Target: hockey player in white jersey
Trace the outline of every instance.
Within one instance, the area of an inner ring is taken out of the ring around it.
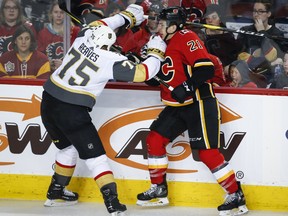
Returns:
[[[140,64],[135,64],[129,60],[123,55],[109,51],[110,47],[115,43],[116,36],[113,30],[122,25],[126,25],[132,27],[139,24],[144,20],[143,15],[143,8],[138,5],[132,4],[124,11],[111,17],[100,20],[93,23],[93,27],[84,28],[80,33],[65,56],[62,64],[51,76],[44,85],[44,88],[41,105],[41,115],[43,123],[53,142],[59,150],[56,156],[55,170],[47,194],[47,200],[43,205],[48,206],[71,205],[76,203],[78,199],[78,194],[67,190],[66,187],[70,182],[77,160],[78,155],[84,160],[102,194],[107,210],[111,215],[120,215],[126,210],[126,206],[120,203],[118,198],[116,185],[112,171],[108,163],[106,154],[96,129],[92,122],[89,114],[96,102],[97,98],[103,90],[107,82],[111,79],[136,82],[142,82],[150,79],[159,71],[161,62],[163,61],[166,48],[165,42],[159,37],[151,38],[148,44],[148,58]]]

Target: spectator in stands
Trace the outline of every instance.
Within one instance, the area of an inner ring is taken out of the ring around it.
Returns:
[[[240,87],[253,88],[257,88],[257,87],[256,83],[253,82],[250,77],[251,72],[248,65],[245,61],[241,60],[237,60],[233,62],[232,62],[229,67],[229,74],[231,78],[232,82],[230,84],[231,87]]]
[[[50,8],[53,1],[49,0],[21,0],[21,5],[24,16],[28,18],[33,25],[37,33],[38,32],[44,27],[44,24],[49,22],[48,15],[49,8]]]
[[[11,44],[12,38],[13,35],[15,31],[20,25],[24,24],[30,27],[33,31],[36,36],[36,32],[34,28],[31,23],[26,20],[25,19],[22,13],[22,10],[20,4],[18,0],[3,0],[1,5],[0,12],[0,22],[1,20],[0,27],[0,56],[4,53],[11,50],[13,45]]]
[[[135,33],[134,33],[133,37],[128,40],[127,40],[122,49],[123,53],[126,53],[131,52],[136,55],[144,59],[147,57],[147,48],[146,44],[149,40],[150,36],[155,35],[157,32],[158,24],[157,17],[162,9],[163,9],[163,7],[160,2],[160,4],[152,4],[149,9],[148,12],[149,17],[145,24],[140,30]]]
[[[45,79],[50,76],[50,66],[49,61],[46,55],[36,50],[37,45],[35,37],[33,32],[30,28],[25,25],[20,25],[16,30],[13,36],[12,40],[13,50],[5,53],[0,57],[0,77],[21,78],[30,78]]]
[[[282,66],[283,70],[284,71],[280,71],[282,72],[278,74],[277,75],[274,80],[274,81],[271,86],[271,88],[275,88],[279,89],[288,88],[288,54],[285,54],[284,58],[283,67]]]
[[[241,44],[237,43],[233,33],[229,32],[226,32],[218,30],[213,30],[206,28],[202,30],[205,32],[205,40],[204,42],[208,52],[218,57],[221,61],[223,65],[224,69],[224,73],[228,76],[228,70],[229,64],[236,60],[239,52],[241,48]],[[206,12],[204,15],[204,22],[209,25],[217,26],[226,27],[221,19],[222,15],[221,6],[215,4],[211,4],[206,8]]]
[[[223,66],[221,61],[217,56],[210,54],[210,58],[212,62],[214,65],[214,75],[212,79],[210,81],[214,87],[225,86],[227,86],[227,83],[226,78],[224,72]]]
[[[49,23],[39,32],[38,37],[38,50],[46,54],[50,62],[51,71],[54,71],[61,65],[64,54],[63,33],[64,35],[64,12],[59,8],[58,1],[54,1],[49,11],[49,19],[50,23]],[[70,32],[70,40],[72,44],[81,28],[72,24]]]
[[[120,12],[124,7],[122,5],[115,3],[117,2],[113,2],[109,4],[105,12],[105,16],[108,17],[110,17]]]
[[[262,37],[250,35],[242,34],[238,34],[238,43],[243,45],[242,49],[238,56],[238,59],[245,60],[253,71],[264,75],[267,81],[267,84],[273,82],[273,72],[271,64],[274,61],[278,58],[283,58],[283,54],[281,49],[281,42],[279,41],[269,39],[266,37]],[[281,31],[272,24],[270,24],[269,20],[272,15],[271,8],[272,10],[272,5],[269,1],[265,0],[256,0],[253,7],[253,14],[254,24],[247,26],[242,27],[241,30],[262,33],[266,35],[270,35],[279,36],[283,37],[285,35]]]

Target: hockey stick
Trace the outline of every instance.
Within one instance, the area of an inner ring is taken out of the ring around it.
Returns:
[[[75,21],[84,27],[88,26],[87,25],[85,22],[78,17],[77,17],[67,9],[66,1],[64,0],[58,0],[58,4],[60,9],[62,10],[68,15]],[[143,15],[144,19],[148,19],[150,17],[147,15]]]
[[[71,18],[83,27],[88,27],[88,25],[82,20],[78,17],[76,16],[67,9],[66,1],[64,0],[58,0],[58,4],[60,9],[62,10]],[[114,45],[113,46],[112,44],[111,49],[114,51],[118,53],[122,52]]]
[[[77,17],[67,9],[66,1],[64,0],[58,0],[58,4],[60,9],[64,11],[67,15],[79,24],[83,26],[83,27],[87,27],[87,24],[82,20],[78,17]]]
[[[173,87],[168,84],[163,80],[159,78],[159,77],[155,75],[153,78],[159,82],[161,84],[166,87],[166,88],[172,92],[174,89]]]
[[[82,20],[76,16],[67,9],[66,1],[64,0],[58,0],[58,4],[60,9],[62,10],[70,17],[78,23],[84,27],[85,27],[89,26]],[[153,78],[158,81],[158,82],[166,87],[171,91],[175,90],[174,89],[173,87],[169,85],[164,81],[158,77],[156,76],[153,77]],[[112,45],[111,48],[117,52],[119,52],[119,49]],[[144,15],[145,20],[147,18],[149,17],[146,15]]]
[[[246,31],[239,29],[236,30],[227,28],[224,27],[211,25],[207,24],[203,24],[190,22],[186,22],[187,25],[190,25],[199,28],[205,28],[213,30],[227,31],[228,32],[244,34],[253,36],[266,37],[270,39],[281,40],[288,40],[288,38],[283,37],[279,36],[271,35],[264,35],[266,34],[250,31]]]

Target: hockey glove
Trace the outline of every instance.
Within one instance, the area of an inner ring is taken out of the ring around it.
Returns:
[[[174,99],[180,103],[184,103],[187,96],[191,96],[194,91],[194,90],[193,86],[189,85],[184,81],[183,83],[174,88],[174,89],[171,93],[173,99]]]
[[[144,59],[143,59],[139,56],[132,52],[129,52],[125,55],[128,59],[129,60],[136,64],[140,64]]]
[[[157,58],[161,61],[164,61],[165,57],[165,53],[167,45],[166,44],[161,38],[160,36],[151,36],[150,39],[147,44],[147,56],[153,56]]]
[[[143,16],[144,15],[143,8],[142,6],[134,4],[130,4],[126,9],[127,10],[122,11],[119,13],[125,20],[125,24],[127,27],[128,28],[132,28],[135,26],[139,25],[145,20]]]

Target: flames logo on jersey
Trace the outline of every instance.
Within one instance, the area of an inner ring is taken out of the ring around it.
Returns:
[[[0,38],[0,56],[2,56],[5,52],[10,51],[12,50],[12,46],[11,44],[12,40],[12,36],[4,36]]]
[[[201,9],[194,7],[190,7],[192,8],[186,9],[188,12],[187,21],[191,22],[200,23],[203,16],[203,11]]]
[[[46,54],[49,60],[56,59],[62,59],[64,55],[64,47],[63,42],[54,42],[56,43],[52,43],[47,46],[46,50]]]
[[[206,9],[207,4],[206,3],[204,0],[182,0],[181,5],[186,11],[187,15],[187,21],[192,22],[199,23],[201,20]]]

